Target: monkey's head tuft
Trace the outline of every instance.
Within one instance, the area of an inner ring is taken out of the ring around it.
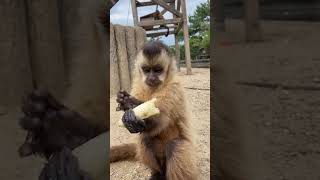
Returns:
[[[153,88],[157,88],[161,85],[165,83],[164,82],[172,77],[174,73],[176,64],[175,63],[174,58],[172,58],[170,54],[169,49],[166,45],[159,41],[153,41],[145,44],[142,50],[137,56],[136,67],[138,71],[138,78],[139,78],[149,87],[155,89]]]
[[[150,60],[153,59],[161,54],[162,50],[163,50],[168,54],[169,54],[169,50],[167,46],[165,45],[160,41],[153,41],[146,43],[143,48],[143,54],[146,58]]]

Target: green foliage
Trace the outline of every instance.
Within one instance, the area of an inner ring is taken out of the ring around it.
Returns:
[[[201,49],[205,49],[208,53],[210,46],[210,8],[208,2],[204,3],[202,3],[196,7],[196,9],[193,15],[189,16],[189,23],[190,23],[189,28],[190,50],[192,60],[193,58],[194,60],[197,55],[199,55]],[[183,31],[180,31],[178,35],[179,42],[183,42]],[[181,46],[181,59],[184,59],[184,46]]]

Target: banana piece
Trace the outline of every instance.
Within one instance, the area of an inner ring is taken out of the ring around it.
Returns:
[[[142,120],[150,117],[156,115],[160,114],[160,111],[155,105],[156,98],[154,98],[141,104],[133,109],[134,112],[136,117]],[[121,120],[119,122],[119,126],[124,127],[124,126]]]
[[[160,111],[155,105],[156,98],[154,98],[150,100],[145,102],[146,103],[141,104],[133,109],[134,112],[136,117],[143,120],[144,119],[148,118],[155,115],[160,114]]]

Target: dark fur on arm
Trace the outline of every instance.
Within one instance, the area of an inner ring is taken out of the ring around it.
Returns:
[[[56,100],[51,94],[44,90],[35,90],[24,98],[22,106],[22,110],[24,114],[24,117],[20,119],[20,126],[29,133],[28,134],[24,143],[19,149],[19,153],[21,157],[30,156],[28,155],[37,154],[42,155],[49,159],[51,155],[62,150],[65,147],[70,148],[71,150],[102,133],[106,130],[102,127],[95,125],[75,111],[71,110]]]

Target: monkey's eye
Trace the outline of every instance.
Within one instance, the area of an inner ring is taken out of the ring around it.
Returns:
[[[155,67],[154,70],[155,73],[162,73],[163,69],[162,67]]]
[[[143,66],[142,69],[144,73],[150,73],[151,69],[152,68],[148,67]]]

